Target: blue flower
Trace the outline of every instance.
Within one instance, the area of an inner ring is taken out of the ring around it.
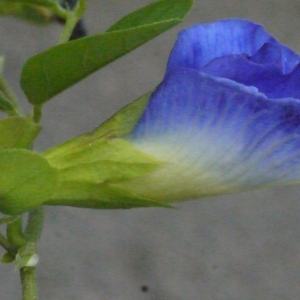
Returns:
[[[181,32],[170,56],[164,80],[152,95],[144,113],[132,131],[126,138],[138,149],[164,163],[161,167],[140,178],[126,182],[122,185],[141,197],[161,201],[174,201],[294,183],[300,180],[300,57],[287,47],[281,44],[266,32],[262,26],[245,20],[224,20],[218,22],[194,26]]]

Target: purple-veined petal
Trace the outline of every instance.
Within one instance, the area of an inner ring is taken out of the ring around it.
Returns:
[[[152,96],[143,116],[127,139],[140,150],[167,163],[145,177],[124,184],[140,196],[162,201],[182,200],[223,193],[228,193],[259,188],[292,183],[300,179],[300,101],[295,99],[269,99],[254,88],[245,86],[226,79],[222,79],[192,70],[183,69],[168,75]]]

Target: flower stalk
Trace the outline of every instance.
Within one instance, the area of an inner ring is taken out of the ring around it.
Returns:
[[[76,4],[74,10],[70,10],[67,12],[66,19],[66,23],[64,27],[64,29],[61,35],[59,40],[59,44],[62,44],[68,42],[76,25],[83,15],[86,9],[86,0],[79,0]]]
[[[38,298],[37,290],[36,271],[36,267],[22,267],[20,270],[21,281],[22,287],[22,299],[25,300],[37,300]]]
[[[24,249],[20,249],[19,254],[23,253],[25,260],[26,256],[31,257],[36,256],[35,252],[37,247],[37,242],[40,237],[42,229],[43,217],[43,209],[44,208],[40,207],[29,212],[28,222],[25,230],[24,235],[27,241],[27,243]],[[36,271],[36,266],[31,266],[30,261],[26,261],[27,265],[21,266],[20,271],[21,282],[22,288],[22,292],[23,300],[37,300],[38,298],[37,288]],[[20,260],[22,264],[22,256]],[[37,261],[33,264],[37,263]]]

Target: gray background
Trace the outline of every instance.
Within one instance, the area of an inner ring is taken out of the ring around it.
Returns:
[[[100,211],[62,207],[47,207],[45,225],[39,251],[41,259],[38,271],[40,299],[47,300],[57,299],[116,300],[186,300],[235,299],[240,300],[267,299],[300,299],[300,213],[299,186],[294,186],[205,199],[176,204],[177,209],[172,210],[155,208],[143,209]],[[46,104],[42,121],[44,129],[36,144],[36,150],[42,150],[66,139],[94,128],[119,108],[157,85],[163,76],[168,55],[179,30],[191,24],[231,17],[241,17],[251,19],[264,24],[270,32],[283,42],[300,52],[300,2],[290,0],[196,0],[194,9],[185,22],[123,58],[106,67]],[[0,19],[1,52],[7,56],[6,75],[27,108],[24,97],[18,83],[18,79],[22,65],[28,57],[56,43],[61,29],[58,24],[42,28],[8,18]],[[89,0],[85,21],[90,34],[104,30],[123,15],[153,1],[139,0]],[[0,299],[21,299],[18,274],[12,265],[1,265]],[[141,289],[141,285],[147,285],[150,289],[144,294]]]

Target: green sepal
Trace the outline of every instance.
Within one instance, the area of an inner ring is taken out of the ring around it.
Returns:
[[[60,182],[56,192],[48,201],[43,204],[48,205],[58,205],[80,207],[84,208],[105,209],[124,209],[142,207],[161,207],[169,208],[173,207],[166,203],[155,201],[138,196],[125,189],[120,188],[109,183],[96,184],[96,183],[80,181],[63,181]]]
[[[118,58],[128,53],[162,33],[180,23],[191,8],[192,1],[188,0],[164,0],[156,2],[155,9],[159,9],[160,13],[156,14],[152,12],[150,18],[144,18],[144,13],[135,13],[130,16],[139,16],[139,18],[133,17],[134,22],[128,21],[131,17],[120,20],[113,28],[117,28],[118,30],[110,30],[104,33],[93,35],[66,43],[58,45],[49,49],[30,58],[25,64],[22,70],[21,79],[21,86],[29,101],[32,105],[42,104],[61,92]],[[175,2],[181,3],[180,10]],[[175,5],[176,9],[171,8]]]
[[[141,117],[144,112],[147,105],[152,92],[152,90],[129,104],[122,108],[110,118],[99,126],[94,132],[98,137],[103,137],[107,138],[120,137],[130,133]]]
[[[48,199],[49,199],[55,190],[57,183],[57,170],[49,165],[46,159],[42,155],[35,152],[23,149],[9,149],[0,151],[0,212],[9,215],[18,215],[37,207],[43,204]]]
[[[31,148],[34,141],[41,129],[41,127],[28,118],[24,117],[12,116],[14,117],[8,117],[0,120],[0,150],[12,148],[23,148],[27,149]]]
[[[44,154],[50,164],[59,170],[59,183],[55,192],[45,204],[54,205],[65,205],[92,208],[124,208],[158,206],[169,207],[169,205],[137,196],[128,189],[120,188],[116,184],[122,182],[145,176],[147,174],[154,171],[165,163],[142,152],[136,148],[129,142],[121,137],[130,132],[141,116],[148,102],[150,92],[122,109],[99,127],[92,132],[80,136],[70,140],[47,151]]]
[[[81,135],[54,147],[44,152],[44,154],[47,158],[50,164],[55,167],[60,169],[79,164],[90,162],[95,159],[93,157],[97,159],[102,155],[102,160],[106,160],[111,159],[106,156],[110,154],[114,155],[119,151],[115,148],[114,154],[105,148],[105,143],[109,143],[114,138],[119,138],[131,132],[131,131],[142,115],[149,100],[151,92],[149,92],[124,107],[94,130],[93,132]],[[88,161],[82,159],[84,155],[88,157]],[[102,153],[97,145],[101,145]],[[117,143],[113,142],[116,148]]]
[[[45,155],[51,165],[59,169],[59,183],[55,192],[45,204],[54,205],[64,205],[93,208],[123,208],[153,206],[166,206],[166,205],[143,198],[138,197],[126,189],[115,187],[114,184],[143,176],[161,166],[163,163],[141,152],[134,147],[127,141],[121,138],[103,139],[93,139],[93,135],[89,133],[90,143],[78,144],[76,148],[72,139],[73,150],[70,148],[65,152],[60,148],[57,154],[54,149]],[[88,136],[81,136],[85,138]]]

